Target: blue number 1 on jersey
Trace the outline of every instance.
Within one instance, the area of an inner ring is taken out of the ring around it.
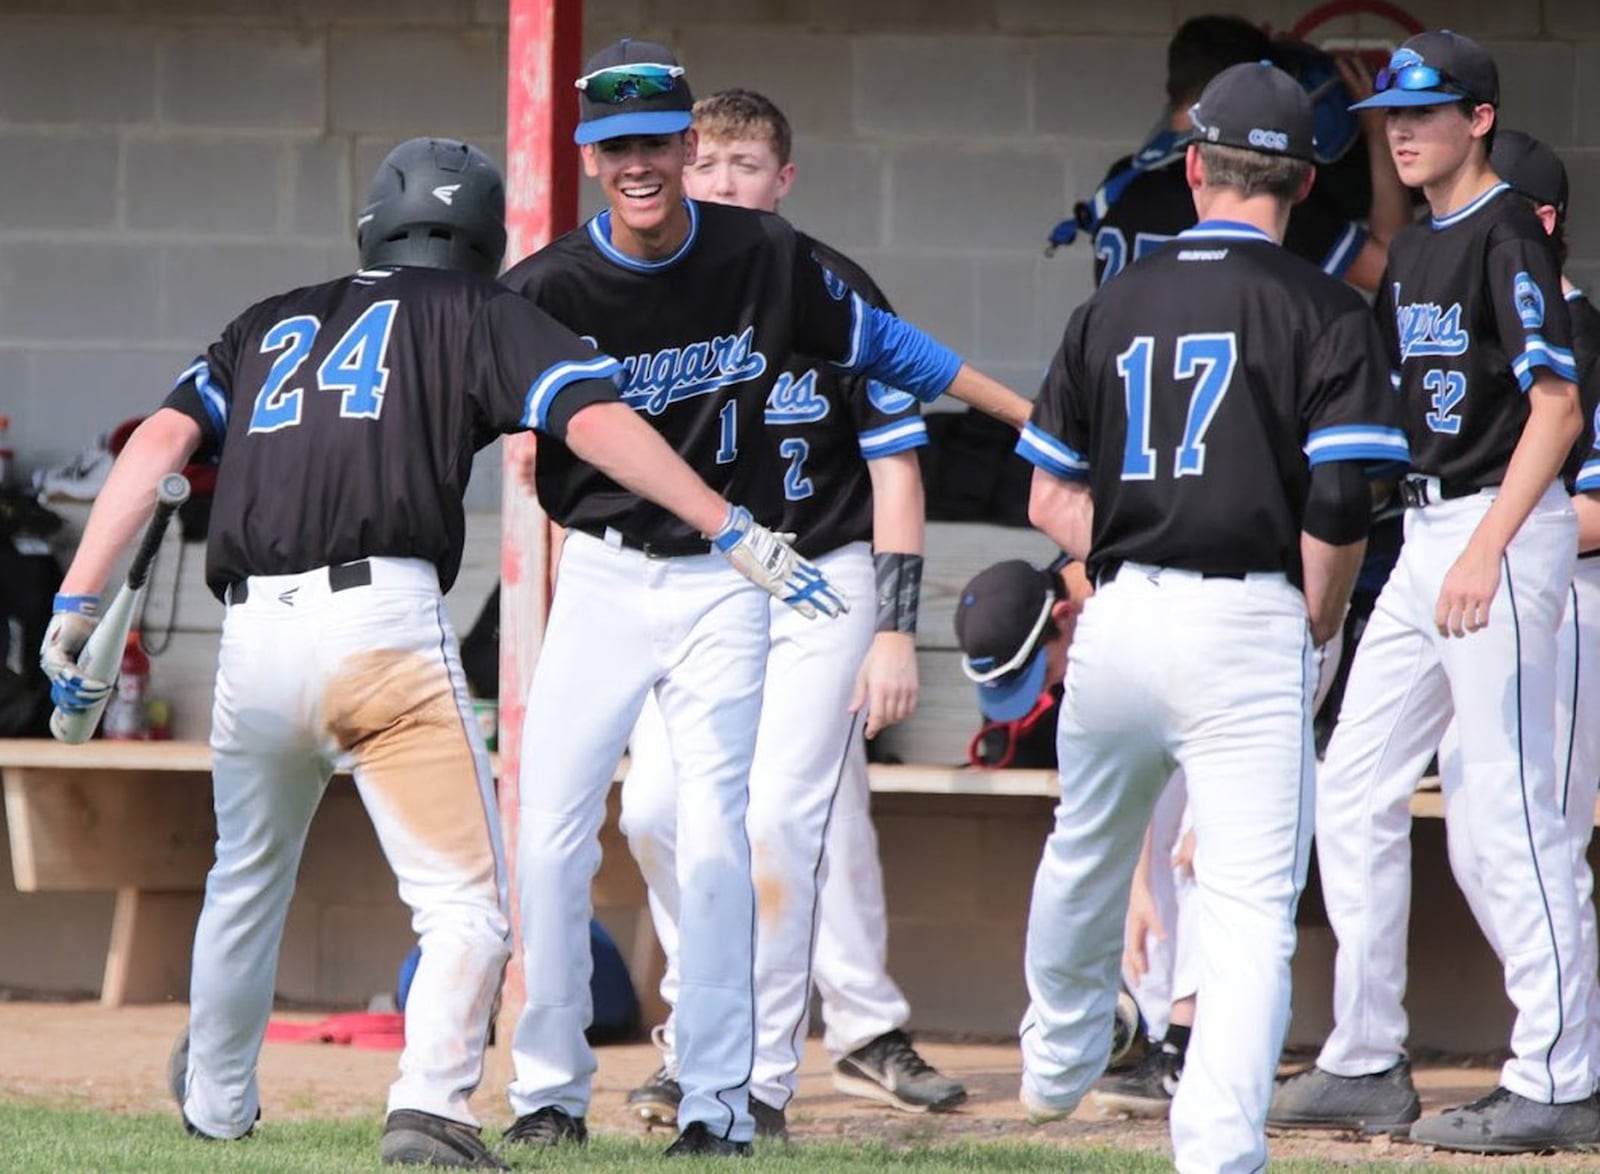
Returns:
[[[1204,474],[1206,451],[1204,438],[1231,383],[1237,363],[1237,341],[1234,333],[1199,333],[1180,336],[1176,341],[1173,380],[1197,380],[1189,402],[1182,441],[1175,454],[1174,477],[1197,476]],[[1156,452],[1150,440],[1150,412],[1152,392],[1152,358],[1155,342],[1152,336],[1136,336],[1128,348],[1117,356],[1117,372],[1123,378],[1127,420],[1122,480],[1151,480],[1155,478]]]
[[[389,372],[384,360],[398,304],[397,299],[373,303],[341,336],[318,367],[317,376],[319,389],[342,391],[341,417],[379,419]],[[310,353],[322,323],[310,315],[281,320],[264,333],[260,350],[264,354],[280,351],[256,397],[248,432],[270,432],[299,425],[302,416],[304,389],[298,386],[286,388]]]

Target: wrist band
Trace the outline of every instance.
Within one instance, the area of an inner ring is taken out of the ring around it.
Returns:
[[[922,555],[876,551],[873,556],[876,582],[876,631],[914,634],[916,630],[924,559]]]

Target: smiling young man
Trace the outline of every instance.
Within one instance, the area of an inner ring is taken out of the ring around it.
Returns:
[[[887,933],[882,876],[870,814],[865,739],[913,712],[917,697],[915,638],[923,547],[923,493],[916,450],[928,441],[915,398],[871,380],[839,377],[806,358],[791,363],[764,410],[772,473],[771,520],[800,543],[842,590],[879,601],[827,625],[792,623],[773,610],[761,726],[757,735],[748,819],[758,890],[786,895],[763,910],[756,945],[757,1054],[750,1098],[760,1136],[782,1135],[804,1043],[814,972],[838,1089],[914,1112],[951,1110],[965,1099],[965,1087],[925,1064],[904,1031],[910,1007],[886,970]],[[727,89],[695,103],[696,159],[684,178],[690,198],[774,213],[794,182],[790,125],[781,110],[761,93]],[[667,959],[661,993],[670,1006],[677,999],[677,889],[672,870],[678,792],[666,727],[655,704],[648,703],[630,742],[630,769],[623,786],[621,824],[651,891],[651,910]],[[645,1121],[674,1122],[681,1098],[670,1018],[661,1033],[663,1065],[628,1097]],[[871,305],[890,308],[869,277],[845,257],[813,241],[820,258]]]
[[[754,1052],[753,970],[756,909],[745,820],[771,629],[765,601],[708,555],[705,540],[553,443],[541,445],[535,478],[542,501],[567,527],[554,603],[528,699],[520,815],[519,876],[527,998],[513,1039],[512,1144],[549,1145],[583,1138],[595,1060],[582,1035],[588,1020],[589,889],[599,858],[598,834],[611,777],[648,694],[653,693],[666,723],[677,784],[676,877],[680,894],[679,991],[674,1023],[681,1099],[674,1155],[746,1153],[755,1128],[747,1103]],[[590,59],[580,79],[579,142],[585,170],[603,188],[607,210],[508,271],[504,280],[570,329],[600,342],[621,360],[620,393],[712,486],[764,495],[804,480],[804,455],[775,453],[765,414],[795,354],[808,355],[842,373],[874,378],[926,402],[946,392],[1021,427],[1028,402],[974,370],[926,334],[865,302],[819,260],[814,245],[777,215],[686,200],[683,171],[695,158],[691,95],[683,69],[665,46],[623,39]]]
[[[1555,733],[1557,633],[1574,574],[1578,525],[1559,474],[1582,428],[1569,320],[1559,270],[1536,212],[1489,165],[1499,99],[1497,66],[1478,43],[1446,30],[1414,36],[1397,50],[1367,106],[1386,108],[1388,139],[1401,179],[1424,192],[1433,216],[1394,238],[1378,305],[1410,445],[1405,542],[1358,649],[1319,781],[1316,824],[1324,902],[1337,939],[1334,1028],[1314,1067],[1278,1090],[1268,1122],[1280,1126],[1409,1133],[1414,1141],[1473,1152],[1516,1152],[1589,1145],[1600,1140],[1600,1114],[1586,1038],[1588,1011],[1573,866],[1557,790]],[[1405,932],[1410,882],[1408,798],[1453,718],[1459,735],[1459,781],[1445,820],[1469,820],[1481,867],[1486,930],[1504,956],[1506,989],[1517,1015],[1498,1089],[1479,1101],[1423,1121],[1404,1050]]]

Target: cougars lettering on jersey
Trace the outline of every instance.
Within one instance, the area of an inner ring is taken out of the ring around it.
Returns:
[[[1202,223],[1099,289],[1071,318],[1016,451],[1058,479],[1088,481],[1095,504],[1089,574],[1129,561],[1228,575],[1282,571],[1299,582],[1301,525],[1312,465],[1328,461],[1404,462],[1407,450],[1387,381],[1381,340],[1361,295],[1291,254],[1249,225],[1218,221]]]
[[[787,379],[780,399],[797,400],[803,392],[788,364],[795,353],[837,361],[851,358],[859,345],[860,301],[813,257],[813,245],[779,216],[689,200],[690,234],[670,258],[644,262],[612,246],[608,210],[516,265],[502,281],[621,361],[621,398],[641,413],[708,483],[734,501],[757,503],[774,500],[773,486],[804,486],[806,458],[798,445],[785,457],[774,450],[764,420],[782,379]],[[596,532],[611,528],[633,543],[690,544],[698,537],[675,517],[623,489],[556,442],[541,445],[536,475],[541,502],[553,519],[564,526]]]
[[[617,363],[496,282],[463,273],[407,267],[375,269],[267,299],[237,317],[210,348],[181,374],[165,405],[192,417],[202,429],[202,454],[222,460],[208,531],[207,583],[220,599],[229,585],[251,575],[290,574],[373,556],[426,559],[438,568],[441,590],[448,590],[458,572],[465,529],[461,500],[476,451],[501,433],[535,428],[558,438],[577,409],[616,398]]]
[[[1463,491],[1499,485],[1528,416],[1527,392],[1541,370],[1576,383],[1571,327],[1555,260],[1539,219],[1523,198],[1503,198],[1511,189],[1501,183],[1451,215],[1404,228],[1392,241],[1375,312],[1397,369],[1392,378],[1402,395],[1413,469]]]
[[[808,557],[815,557],[850,543],[871,540],[873,519],[872,486],[867,461],[927,445],[927,434],[916,397],[866,377],[838,375],[829,364],[800,359],[776,377],[763,414],[766,455],[760,460],[780,475],[769,478],[764,493],[745,502],[759,521],[775,529],[797,535],[796,548]],[[867,273],[847,257],[823,243],[807,238],[816,257],[868,304],[892,312],[892,306]]]

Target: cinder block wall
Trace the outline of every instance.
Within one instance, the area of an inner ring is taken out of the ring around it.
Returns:
[[[267,292],[337,274],[352,265],[352,213],[374,164],[396,139],[424,132],[465,136],[504,156],[505,3],[486,0],[10,0],[0,13],[0,146],[9,162],[0,193],[0,398],[24,467],[60,462],[101,431],[158,403],[170,379],[238,309]],[[906,314],[1030,395],[1069,311],[1089,290],[1090,259],[1084,246],[1044,259],[1044,235],[1074,199],[1090,194],[1110,161],[1139,142],[1160,113],[1164,42],[1180,20],[1202,10],[1229,9],[1287,28],[1307,5],[1289,0],[1121,0],[1120,4],[1034,0],[588,0],[585,33],[591,47],[628,32],[674,43],[700,92],[738,83],[766,90],[787,109],[796,127],[800,181],[785,211],[812,232],[857,255]],[[1574,176],[1574,270],[1600,278],[1600,216],[1585,216],[1600,177],[1600,6],[1589,0],[1415,0],[1417,16],[1481,36],[1497,51],[1505,77],[1505,117],[1563,147]],[[482,461],[473,504],[491,507],[498,499],[498,469]]]

